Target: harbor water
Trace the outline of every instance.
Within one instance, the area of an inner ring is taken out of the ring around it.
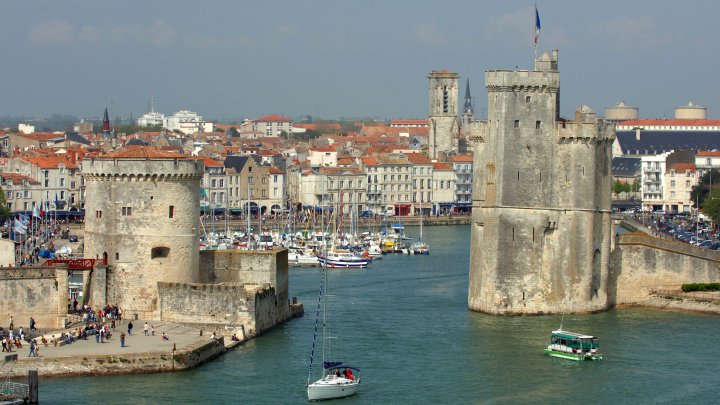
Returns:
[[[366,269],[330,270],[329,287],[332,295],[330,321],[334,357],[362,369],[362,386],[356,396],[331,402],[346,404],[622,403],[720,403],[717,387],[720,380],[720,316],[631,308],[590,315],[564,315],[565,329],[599,336],[604,361],[579,363],[544,356],[543,351],[552,330],[560,327],[560,316],[498,317],[467,311],[470,227],[466,226],[424,227],[424,239],[430,243],[430,256],[387,255]],[[306,404],[306,388],[320,277],[320,269],[290,269],[290,294],[305,304],[305,316],[293,320],[202,367],[186,372],[156,374],[40,380],[40,401],[46,404]],[[406,235],[417,236],[418,228],[406,227]],[[317,378],[321,360],[314,363],[313,378]]]

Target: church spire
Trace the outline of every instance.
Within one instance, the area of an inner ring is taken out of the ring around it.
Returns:
[[[463,115],[474,115],[474,113],[472,103],[472,99],[470,93],[469,78],[467,78],[466,81],[465,100],[463,112]]]
[[[103,122],[103,135],[106,139],[110,137],[110,122],[107,109],[106,107],[104,111]]]

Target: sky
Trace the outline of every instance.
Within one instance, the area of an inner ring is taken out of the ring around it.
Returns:
[[[428,115],[427,76],[431,70],[447,69],[460,74],[461,99],[468,77],[478,119],[486,116],[487,94],[484,87],[484,71],[496,69],[529,69],[533,63],[534,9],[532,1],[426,0],[283,0],[261,1],[215,0],[210,1],[90,0],[0,0],[0,73],[0,116],[15,115],[45,117],[55,113],[97,118],[107,106],[112,117],[137,117],[149,110],[151,96],[155,101],[155,110],[167,114],[186,108],[207,118],[226,122],[278,113],[295,119],[306,115],[330,120],[346,117],[423,118]],[[720,119],[720,23],[720,1],[667,0],[537,1],[541,24],[538,54],[558,48],[561,83],[561,114],[569,118],[581,104],[601,113],[621,100],[639,109],[641,118],[673,118],[675,108],[691,102],[707,108],[709,118]]]

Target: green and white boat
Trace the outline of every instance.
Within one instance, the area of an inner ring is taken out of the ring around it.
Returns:
[[[551,333],[550,343],[544,351],[549,356],[567,359],[577,361],[600,360],[604,357],[599,352],[599,339],[593,336],[577,333],[561,330],[556,330]]]

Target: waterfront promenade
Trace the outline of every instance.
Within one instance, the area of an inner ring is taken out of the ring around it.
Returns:
[[[35,339],[39,345],[38,357],[29,357],[29,343],[24,343],[21,349],[13,347],[13,353],[18,355],[17,361],[5,366],[4,370],[14,377],[27,377],[27,370],[38,369],[41,378],[52,376],[125,374],[183,370],[197,366],[224,353],[243,341],[231,341],[232,331],[202,329],[204,327],[158,321],[148,321],[148,326],[154,326],[155,334],[146,336],[143,331],[145,320],[134,320],[132,335],[128,334],[127,321],[111,330],[111,338],[103,343],[98,343],[94,334],[89,336],[86,340],[80,339],[68,344],[54,344],[52,337],[58,338],[61,334],[71,332],[84,325],[80,323],[71,324],[67,329],[43,331],[43,335],[48,342],[46,347],[39,336]],[[125,347],[121,347],[119,335],[125,333]],[[163,331],[169,340],[161,339]],[[215,340],[211,335],[216,332]],[[241,332],[238,337],[244,339]]]

